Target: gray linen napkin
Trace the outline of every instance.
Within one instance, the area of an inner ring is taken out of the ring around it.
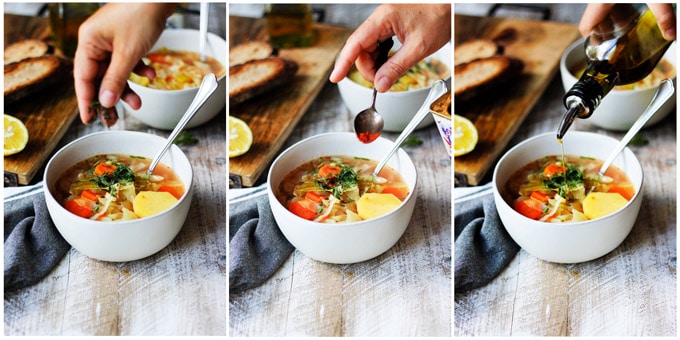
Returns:
[[[230,188],[229,214],[229,293],[239,293],[258,286],[265,282],[282,264],[289,256],[293,252],[294,248],[287,240],[278,228],[270,208],[265,186],[261,186],[235,199]]]
[[[516,254],[520,248],[512,239],[503,226],[494,203],[491,187],[487,185],[479,191],[463,196],[454,199],[454,257],[454,287],[455,293],[463,293],[484,286],[499,274]]]
[[[27,287],[36,284],[52,270],[71,247],[60,235],[49,215],[42,190],[42,182],[22,191],[8,194],[4,201],[4,288],[6,292]]]

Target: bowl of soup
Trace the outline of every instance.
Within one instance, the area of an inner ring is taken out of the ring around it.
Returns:
[[[655,94],[661,81],[666,78],[672,79],[675,86],[677,65],[676,54],[676,46],[673,42],[653,71],[644,79],[633,84],[623,85],[614,87],[602,100],[600,104],[589,118],[576,120],[575,124],[588,123],[608,130],[619,131],[624,131],[629,129],[639,117],[651,101]],[[566,92],[575,84],[586,67],[586,59],[584,41],[580,39],[569,46],[560,58],[560,72],[563,86]],[[673,112],[676,105],[676,95],[674,92],[671,97],[644,126],[650,126],[659,122]]]
[[[401,132],[407,125],[424,102],[434,82],[440,79],[446,80],[450,89],[451,59],[451,47],[450,42],[428,57],[420,61],[399,78],[388,92],[377,94],[375,106],[377,111],[382,115],[384,122],[384,130],[390,132]],[[373,95],[372,84],[363,79],[353,65],[347,76],[338,83],[339,92],[350,113],[354,115],[371,106]],[[435,123],[433,117],[428,116],[416,127],[419,129]],[[401,45],[396,38],[393,51],[398,50]]]
[[[414,164],[402,149],[398,150],[376,177],[371,175],[377,164],[395,143],[383,137],[369,144],[361,143],[353,132],[333,132],[310,137],[293,145],[281,153],[272,164],[268,174],[267,186],[269,201],[276,223],[283,234],[299,251],[309,257],[322,262],[344,264],[364,261],[381,255],[397,243],[409,224],[415,205],[417,176]]]
[[[183,226],[192,201],[193,171],[189,160],[176,145],[172,145],[151,174],[147,173],[152,159],[162,148],[166,140],[159,136],[135,131],[113,130],[89,134],[68,144],[54,154],[47,164],[44,176],[44,194],[50,216],[59,232],[67,242],[80,252],[92,258],[105,261],[120,262],[136,260],[155,254],[170,244]]]
[[[187,129],[198,126],[209,121],[219,114],[226,112],[226,41],[217,35],[209,33],[206,46],[206,61],[201,61],[199,53],[199,31],[191,29],[166,29],[143,59],[144,63],[153,68],[157,76],[153,79],[132,73],[128,81],[131,90],[138,94],[141,100],[141,107],[135,111],[127,103],[122,102],[125,112],[150,127],[167,130],[172,130],[179,121],[196,95],[203,76],[207,73],[215,73],[218,83],[218,87],[187,125]]]
[[[510,149],[498,162],[493,172],[493,190],[496,207],[503,225],[515,242],[527,252],[540,259],[558,263],[578,263],[592,260],[608,254],[622,243],[634,226],[642,201],[643,172],[640,163],[629,148],[625,148],[602,176],[597,175],[602,163],[614,149],[619,140],[600,134],[571,130],[563,139],[563,146],[558,143],[554,132],[543,134],[530,138]]]

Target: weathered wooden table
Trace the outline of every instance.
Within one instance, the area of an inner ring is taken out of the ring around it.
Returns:
[[[4,293],[4,335],[226,335],[226,189],[226,114],[219,114],[216,118],[201,126],[186,130],[199,140],[197,145],[181,146],[193,165],[195,186],[194,196],[187,219],[181,231],[171,244],[156,254],[141,260],[123,263],[97,262],[72,248],[52,272],[38,284],[21,290]],[[104,129],[100,124],[85,126],[77,118],[60,142],[58,148],[81,136]],[[170,132],[149,128],[131,117],[126,117],[111,129],[137,130],[167,137]],[[222,7],[221,16],[224,24],[225,11]],[[35,180],[39,181],[43,171]],[[225,35],[223,30],[217,34]]]
[[[454,336],[498,336],[521,335],[548,336],[677,336],[676,280],[677,262],[676,235],[677,173],[676,114],[672,113],[665,120],[654,126],[644,129],[640,134],[649,144],[631,147],[643,166],[645,176],[644,197],[640,213],[631,233],[617,249],[601,258],[581,264],[558,264],[542,261],[521,250],[502,273],[486,286],[464,294],[454,294]],[[513,145],[536,134],[556,130],[564,112],[562,97],[564,93],[559,76],[554,78],[543,96],[529,115],[509,145]],[[624,134],[600,129],[583,120],[577,120],[571,129],[592,131],[619,139]]]
[[[405,148],[415,163],[419,176],[416,208],[406,232],[394,247],[374,259],[355,264],[345,265],[326,264],[309,258],[298,251],[294,252],[271,278],[259,287],[237,294],[229,294],[229,336],[447,336],[451,334],[451,194],[451,161],[435,126],[431,125],[413,133],[424,144]],[[332,131],[353,131],[353,113],[344,105],[335,84],[327,83],[285,142],[281,150],[309,136]],[[350,17],[367,16],[371,11],[359,14],[349,5],[331,5],[326,17],[342,17],[343,13]],[[399,134],[383,133],[393,141]]]

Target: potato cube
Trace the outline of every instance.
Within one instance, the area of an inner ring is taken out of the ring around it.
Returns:
[[[145,217],[160,213],[168,209],[178,201],[173,195],[167,192],[140,191],[136,196],[133,203],[134,213],[140,217]]]
[[[357,212],[360,217],[365,220],[384,215],[397,208],[402,202],[395,196],[391,194],[367,193],[360,197],[360,198],[357,202]]]
[[[594,219],[609,215],[619,210],[629,202],[622,196],[618,193],[590,192],[585,198],[583,202],[583,207],[584,213],[588,219]]]

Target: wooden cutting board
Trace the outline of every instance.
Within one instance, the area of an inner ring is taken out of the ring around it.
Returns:
[[[28,185],[47,160],[49,156],[68,129],[71,124],[78,115],[77,104],[72,78],[67,78],[62,82],[40,92],[31,95],[17,102],[4,106],[4,113],[12,115],[22,120],[29,131],[29,142],[25,149],[17,154],[4,157],[4,186]],[[48,40],[50,35],[49,26],[45,18],[4,14],[4,46],[25,39],[33,39]]]
[[[246,154],[229,159],[230,187],[253,186],[270,163],[303,115],[326,83],[336,57],[351,32],[349,28],[329,25],[315,24],[315,44],[309,48],[280,49],[279,55],[295,60],[299,65],[298,73],[292,81],[256,98],[229,109],[229,115],[237,117],[245,121],[253,131],[253,145]],[[230,47],[251,40],[267,40],[266,20],[230,16],[229,21]]]
[[[494,17],[480,17],[456,15],[454,19],[455,29],[454,45],[475,38],[486,38],[493,39],[504,46],[504,54],[521,60],[524,64],[522,75],[501,90],[495,92],[492,97],[481,96],[468,104],[454,104],[454,113],[470,119],[478,130],[479,140],[475,150],[466,155],[455,157],[454,161],[455,181],[456,186],[478,185],[496,161],[557,72],[561,55],[568,46],[580,37],[576,25],[552,22]]]

